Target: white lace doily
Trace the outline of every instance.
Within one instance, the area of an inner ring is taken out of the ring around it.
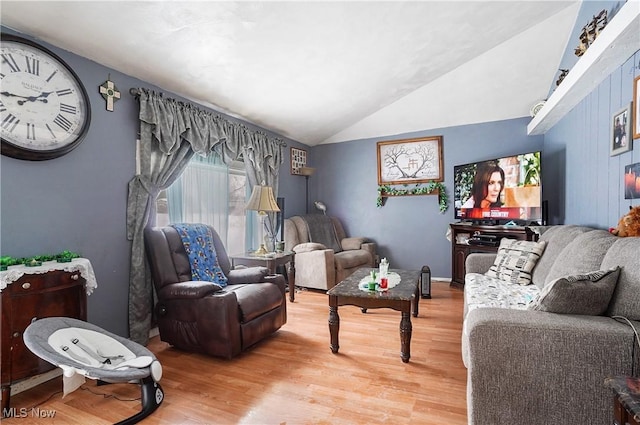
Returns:
[[[74,258],[71,262],[61,263],[54,261],[43,262],[41,266],[29,267],[23,265],[9,266],[7,270],[0,272],[0,292],[6,288],[10,284],[16,281],[26,274],[44,274],[53,270],[62,270],[72,272],[79,271],[81,275],[86,281],[85,287],[87,295],[91,295],[97,284],[93,268],[89,260],[85,258]]]
[[[376,291],[384,291],[393,288],[401,282],[401,278],[398,273],[392,272],[388,272],[388,277],[387,275],[388,282],[386,290],[379,287],[380,278],[379,274],[376,278]],[[358,286],[360,290],[369,292],[368,285],[372,278],[368,275],[361,279]]]

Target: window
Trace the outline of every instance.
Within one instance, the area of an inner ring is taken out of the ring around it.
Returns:
[[[212,225],[221,237],[228,254],[240,253],[245,252],[252,243],[246,236],[252,234],[253,225],[252,220],[248,220],[245,209],[248,187],[244,165],[241,161],[236,161],[228,166],[222,163],[219,158],[210,156],[206,158],[194,156],[182,174],[166,191],[162,191],[158,197],[156,222],[158,226],[165,226],[171,223],[185,222],[190,223],[202,223]]]
[[[229,168],[229,186],[228,199],[229,203],[228,226],[228,234],[226,246],[229,254],[242,253],[246,251],[247,234],[251,234],[247,230],[247,224],[252,224],[247,222],[247,214],[245,207],[247,200],[248,185],[243,163],[239,162],[236,164],[232,164]],[[252,227],[253,226],[249,226],[249,231]]]

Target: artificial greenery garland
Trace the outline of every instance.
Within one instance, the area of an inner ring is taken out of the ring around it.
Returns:
[[[445,186],[440,182],[432,182],[424,186],[417,185],[412,189],[397,189],[387,185],[378,186],[378,194],[376,206],[382,208],[384,195],[393,196],[416,195],[423,195],[430,194],[437,190],[439,198],[439,209],[442,214],[448,209],[448,198]]]
[[[56,254],[46,254],[29,257],[17,258],[9,256],[0,256],[0,265],[3,268],[14,265],[25,264],[30,263],[33,261],[38,262],[51,261],[55,260],[60,261],[69,261],[74,258],[78,258],[81,256],[77,253],[66,250]]]

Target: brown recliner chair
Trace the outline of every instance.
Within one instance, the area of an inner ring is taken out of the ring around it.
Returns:
[[[286,323],[285,281],[283,275],[268,275],[267,267],[255,267],[232,270],[226,251],[217,233],[210,227],[219,264],[228,280],[228,285],[222,288],[213,282],[193,281],[189,259],[176,228],[169,227],[147,228],[144,233],[146,250],[158,299],[155,309],[161,340],[183,350],[203,353],[220,357],[231,358],[273,333]]]

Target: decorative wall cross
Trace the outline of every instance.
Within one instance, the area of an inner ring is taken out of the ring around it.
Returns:
[[[113,112],[114,102],[120,99],[120,93],[112,81],[110,81],[110,74],[107,80],[100,86],[99,90],[102,96],[106,101],[106,109]]]

